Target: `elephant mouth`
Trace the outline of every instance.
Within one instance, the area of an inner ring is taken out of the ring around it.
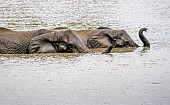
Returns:
[[[131,45],[128,41],[120,40],[122,39],[117,39],[115,43],[115,47],[117,48],[130,47],[131,47]]]
[[[74,46],[72,44],[68,44],[66,48],[66,49],[63,50],[64,52],[69,53],[73,53],[74,51]]]
[[[74,51],[74,46],[72,44],[68,44],[65,42],[56,42],[51,44],[53,45],[53,46],[56,51],[56,52],[61,53],[73,53]]]

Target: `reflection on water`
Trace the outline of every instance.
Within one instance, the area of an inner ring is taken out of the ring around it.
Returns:
[[[126,30],[136,43],[143,45],[137,35],[138,31],[141,27],[147,27],[149,30],[145,35],[151,43],[151,47],[150,50],[145,50],[141,47],[134,49],[113,49],[111,54],[99,54],[104,49],[95,49],[93,54],[52,54],[18,55],[0,55],[0,105],[104,105],[102,104],[111,105],[170,105],[170,85],[169,81],[170,43],[170,0],[149,0],[144,2],[143,0],[62,0],[0,0],[0,26],[7,27],[16,30],[27,30],[41,28],[49,28],[59,26],[66,26],[73,29],[81,29],[94,28],[100,26],[108,26],[114,28],[122,28]]]

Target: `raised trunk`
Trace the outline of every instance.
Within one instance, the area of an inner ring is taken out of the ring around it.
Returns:
[[[147,28],[143,28],[139,30],[139,37],[143,43],[144,45],[142,46],[147,47],[151,48],[150,47],[150,43],[149,42],[143,34],[143,31],[147,31],[148,29]]]

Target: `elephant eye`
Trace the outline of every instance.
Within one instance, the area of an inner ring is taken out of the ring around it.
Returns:
[[[126,40],[125,45],[128,45],[130,43],[127,41]]]
[[[120,36],[123,36],[123,33],[120,33]]]

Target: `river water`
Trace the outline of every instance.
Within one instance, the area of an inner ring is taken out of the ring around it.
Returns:
[[[102,54],[98,53],[88,54],[51,54],[29,55],[0,55],[0,105],[170,105],[170,34],[170,0],[149,0],[145,1],[141,0],[0,0],[0,26],[16,30],[28,30],[44,28],[53,28],[59,26],[65,26],[74,29],[92,29],[101,26],[107,26],[116,29],[125,29],[138,45],[143,45],[138,37],[138,30],[143,27],[147,27],[149,29],[147,33],[144,33],[150,42],[151,46],[150,50],[145,50],[141,47],[136,49],[120,49],[115,50],[110,54]]]

